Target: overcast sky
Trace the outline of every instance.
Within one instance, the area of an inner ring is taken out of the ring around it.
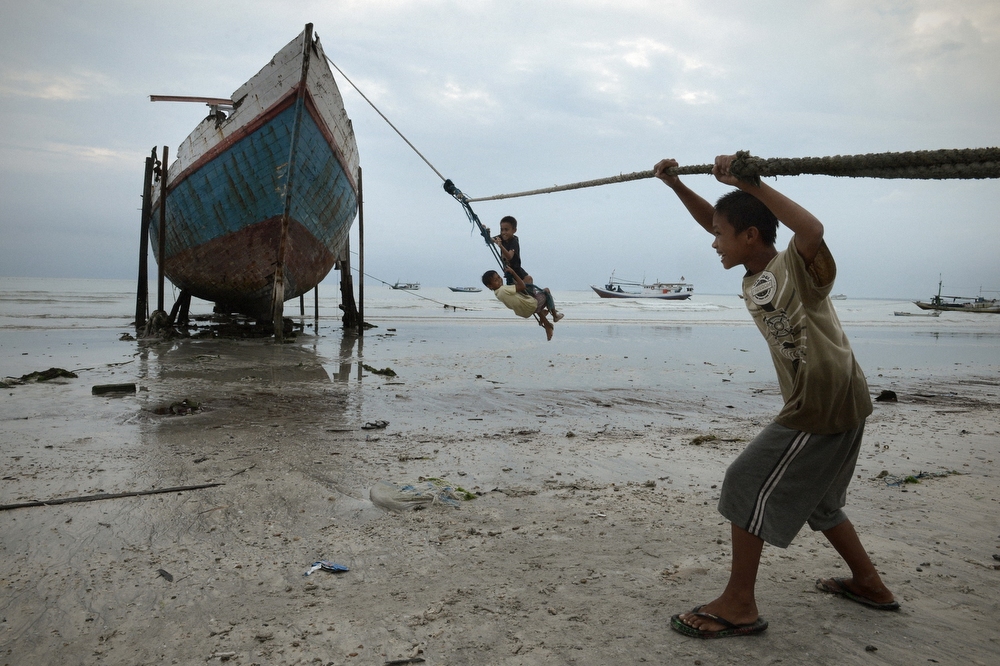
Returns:
[[[227,97],[312,21],[327,53],[436,168],[471,196],[486,196],[648,169],[663,156],[698,165],[741,149],[766,158],[1000,146],[1000,3],[995,0],[862,0],[726,2],[698,0],[448,1],[129,1],[35,0],[3,3],[0,12],[0,275],[131,278],[136,275],[143,159],[155,145],[176,148],[208,111],[201,105],[148,102],[149,93]],[[939,273],[949,294],[1000,290],[1000,181],[908,181],[799,176],[770,182],[821,218],[840,271],[835,291],[858,297],[926,298],[936,291]],[[474,205],[484,222],[496,229],[503,214],[517,216],[524,264],[540,285],[582,290],[610,276],[671,280],[684,276],[701,293],[731,293],[739,289],[740,270],[723,271],[704,233],[661,182],[644,181]],[[427,286],[473,285],[494,260],[440,180],[337,74],[356,133],[364,172],[366,272],[387,281],[418,281]],[[686,183],[712,201],[727,189],[709,176],[689,176]],[[781,230],[777,243],[787,245],[790,232]]]

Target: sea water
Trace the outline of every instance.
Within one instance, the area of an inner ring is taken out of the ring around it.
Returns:
[[[417,291],[395,290],[376,284],[364,285],[364,320],[376,326],[365,334],[365,354],[379,353],[406,365],[446,364],[452,358],[516,358],[517,366],[507,369],[546,387],[564,386],[588,366],[603,380],[621,386],[667,381],[670,369],[700,367],[706,377],[725,372],[750,384],[773,380],[767,348],[737,294],[697,294],[689,300],[601,299],[591,291],[558,291],[553,295],[565,319],[556,325],[554,339],[549,343],[533,319],[518,318],[485,289],[477,293],[452,292],[445,287],[424,287]],[[0,277],[0,376],[16,376],[53,366],[82,367],[92,363],[111,363],[132,357],[137,343],[119,339],[134,332],[135,281]],[[869,375],[882,371],[997,377],[1000,366],[1000,315],[945,312],[938,317],[894,315],[898,311],[923,314],[908,300],[849,299],[833,301],[859,361]],[[322,284],[318,294],[286,302],[285,315],[305,326],[299,341],[305,340],[334,367],[343,360],[340,294],[335,284]],[[211,314],[211,304],[194,298],[191,316]],[[168,311],[178,293],[168,282],[164,299]],[[149,283],[149,302],[157,304],[157,284]]]

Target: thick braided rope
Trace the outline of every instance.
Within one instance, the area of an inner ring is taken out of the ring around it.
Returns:
[[[980,148],[976,149],[953,149],[822,157],[788,158],[762,158],[751,156],[747,151],[740,151],[730,167],[731,172],[742,180],[758,183],[761,177],[800,175],[804,174],[891,179],[977,179],[1000,178],[1000,148]],[[535,190],[468,199],[472,202],[506,199],[653,178],[653,170],[648,170]],[[673,175],[712,174],[713,164],[677,167],[669,171]]]

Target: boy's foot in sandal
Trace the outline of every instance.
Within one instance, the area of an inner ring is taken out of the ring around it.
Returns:
[[[761,633],[767,629],[769,623],[759,616],[755,621],[743,624],[736,624],[714,614],[702,612],[700,606],[685,614],[685,619],[681,619],[680,613],[671,617],[671,628],[685,635],[700,638],[718,638],[753,635]],[[687,622],[692,616],[708,620],[720,627],[716,629],[711,629],[693,626]]]
[[[900,609],[900,604],[889,595],[890,600],[886,601],[879,601],[875,599],[857,592],[852,592],[849,587],[853,581],[847,578],[832,578],[828,579],[818,579],[816,582],[816,588],[821,591],[836,595],[863,605],[879,610],[895,611]]]

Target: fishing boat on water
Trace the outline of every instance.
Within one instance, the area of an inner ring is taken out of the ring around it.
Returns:
[[[482,291],[481,288],[476,287],[472,286],[466,287],[448,287],[452,292],[467,293],[478,293]]]
[[[280,321],[283,302],[313,289],[339,261],[347,262],[349,232],[358,208],[358,152],[353,129],[318,37],[309,23],[302,33],[275,54],[268,64],[227,98],[150,96],[153,101],[194,101],[209,104],[210,113],[181,144],[167,173],[162,271],[184,293],[215,303],[217,311],[238,312],[264,321]],[[155,257],[160,257],[159,215],[152,215],[149,235]],[[158,210],[161,184],[156,185],[152,210]]]
[[[915,305],[924,310],[969,312],[974,313],[989,313],[1000,314],[1000,299],[986,299],[981,296],[976,297],[954,296],[941,296],[942,282],[939,280],[939,289],[937,294],[931,297],[930,301],[914,301]]]
[[[591,285],[592,290],[601,298],[647,298],[665,300],[683,300],[688,299],[692,296],[694,289],[693,284],[684,282],[683,275],[680,282],[655,282],[647,284],[643,282],[619,279],[612,274],[606,285],[602,287]]]
[[[393,289],[398,290],[407,290],[414,291],[420,289],[420,284],[417,282],[412,282],[400,283],[398,280],[396,283],[389,286]]]

